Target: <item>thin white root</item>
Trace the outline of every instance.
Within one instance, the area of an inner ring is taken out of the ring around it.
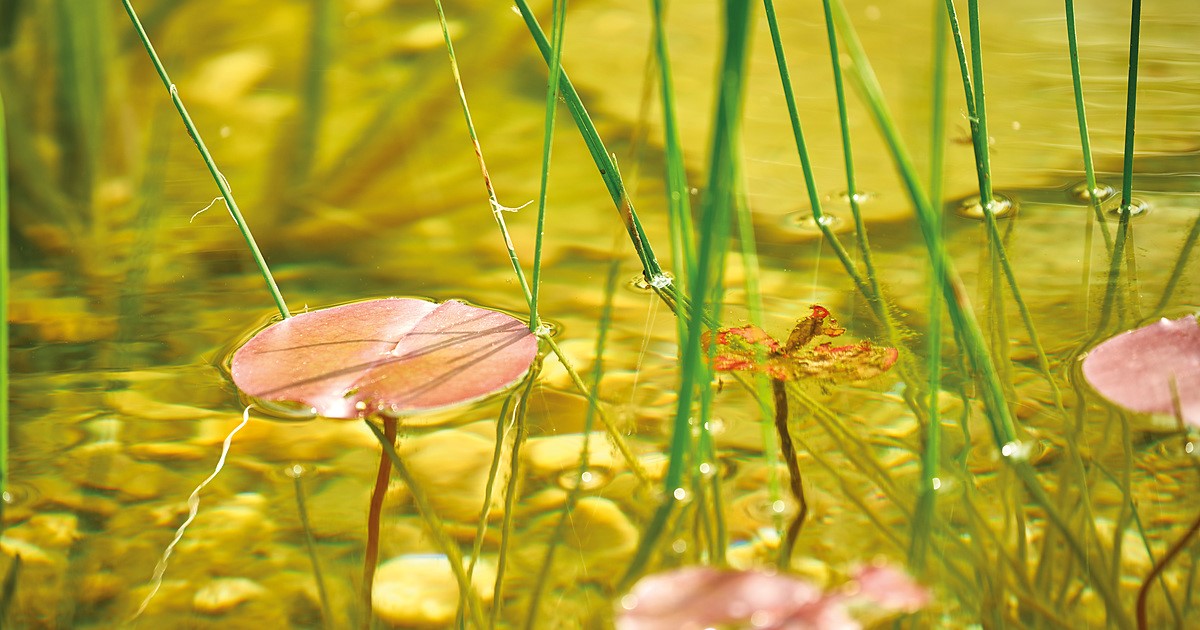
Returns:
[[[169,558],[176,546],[181,540],[187,527],[191,524],[197,515],[199,506],[200,493],[218,474],[222,470],[231,446],[233,437],[248,423],[251,406],[247,406],[243,411],[242,420],[225,438],[220,456],[212,473],[195,488],[188,498],[189,515],[177,530],[173,539],[166,548],[154,571],[152,579],[152,588],[130,620],[136,620],[146,609],[161,587],[164,575],[167,568]]]
[[[193,214],[189,220],[189,224],[190,223],[194,222],[195,218],[206,211],[210,208],[215,204],[223,200],[223,198],[219,196],[214,198],[210,203],[203,208]]]

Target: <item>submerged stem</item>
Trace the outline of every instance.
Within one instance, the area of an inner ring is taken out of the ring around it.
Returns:
[[[298,513],[305,536],[306,547],[312,566],[319,597],[324,627],[331,629],[334,625],[334,620],[318,557],[315,540],[309,521],[301,480],[301,467],[297,464],[291,470]]]
[[[373,582],[378,560],[378,549],[379,529],[383,502],[391,472],[391,462],[385,453],[381,453],[376,479],[370,500],[368,518],[368,529],[366,545],[364,553],[363,580],[363,596],[366,613],[366,626],[370,625]],[[384,416],[383,421],[384,428],[383,437],[390,444],[394,444],[397,436],[398,424],[395,418]]]
[[[779,566],[782,571],[789,570],[791,556],[795,543],[808,511],[808,507],[804,493],[801,473],[788,425],[788,408],[786,386],[782,379],[772,379],[772,386],[775,408],[775,426],[778,433],[782,457],[788,467],[790,490],[797,503],[797,513],[790,523],[780,549]]]

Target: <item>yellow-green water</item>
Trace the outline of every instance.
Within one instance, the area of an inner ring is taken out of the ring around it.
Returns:
[[[220,367],[229,351],[274,310],[213,185],[118,6],[23,2],[0,56],[10,144],[12,215],[11,476],[5,508],[4,565],[23,557],[8,621],[16,628],[120,627],[144,598],[158,557],[187,513],[186,496],[210,471],[244,404]],[[319,103],[303,94],[314,2],[138,2],[151,37],[245,213],[293,311],[368,297],[415,294],[521,312],[526,308],[491,214],[457,101],[432,2],[330,1],[330,45]],[[1127,613],[1152,563],[1124,497],[1128,494],[1156,559],[1196,516],[1197,470],[1183,436],[1144,417],[1120,415],[1082,385],[1071,362],[1095,331],[1108,262],[1099,230],[1085,238],[1091,210],[1068,193],[1083,178],[1060,4],[1007,0],[983,8],[994,183],[1020,207],[1000,228],[1072,420],[1082,418],[1083,475],[1072,473],[1064,427],[1008,292],[996,299],[983,223],[948,214],[948,244],[980,316],[1010,353],[1002,369],[1040,480],[1075,525],[1091,519]],[[235,439],[225,470],[203,494],[199,514],[173,555],[161,590],[138,622],[139,627],[320,627],[320,605],[296,504],[298,474],[337,628],[364,623],[360,592],[367,501],[380,449],[360,422],[283,422],[255,418]],[[667,307],[633,281],[641,270],[596,170],[563,110],[551,170],[542,310],[580,374],[589,374],[609,261],[622,264],[599,398],[651,474],[661,474],[678,383],[674,319]],[[1000,460],[975,399],[962,425],[961,372],[950,369],[943,392],[947,454],[966,465],[945,472],[926,582],[935,598],[917,627],[1105,627],[1104,608]],[[864,383],[809,388],[851,435],[796,410],[793,421],[811,511],[792,563],[811,578],[835,583],[856,562],[906,559],[919,470],[920,433],[895,374]],[[1151,210],[1131,222],[1133,283],[1109,332],[1200,309],[1195,253],[1164,312],[1155,309],[1200,205],[1199,7],[1178,0],[1145,6],[1134,187]],[[759,18],[748,82],[743,173],[757,231],[767,329],[779,337],[816,302],[830,307],[855,338],[877,338],[881,331],[828,248],[802,220],[809,210],[765,26]],[[645,3],[607,0],[571,4],[564,62],[624,175],[659,256],[668,259],[659,108],[643,104],[650,26]],[[520,20],[504,2],[446,6],[476,127],[501,204],[517,206],[538,195],[545,70]],[[607,627],[617,594],[613,591],[660,496],[657,487],[639,489],[626,464],[596,438],[593,471],[543,594],[537,627]],[[504,626],[524,623],[535,576],[572,482],[587,404],[552,358],[529,399],[528,429],[502,594]],[[454,536],[468,549],[483,495],[502,398],[413,420],[399,445]],[[731,565],[767,566],[777,543],[758,407],[728,379],[714,401],[713,427]],[[927,328],[927,265],[911,208],[870,120],[855,100],[852,129],[873,254],[901,322],[919,334]],[[920,168],[927,157],[931,3],[908,1],[848,7]],[[842,228],[851,228],[820,4],[779,6],[817,182]],[[1129,8],[1109,0],[1077,8],[1091,136],[1102,181],[1119,187]],[[715,3],[673,3],[668,30],[689,181],[702,191],[720,33]],[[434,552],[405,487],[396,484],[386,505],[381,560]],[[1176,559],[1150,601],[1159,628],[1196,613],[1198,558],[1192,550]],[[656,561],[666,566],[704,561],[703,526],[692,506],[670,532]],[[947,209],[976,192],[970,141],[950,143],[945,183]],[[727,274],[727,325],[747,322],[743,268],[735,258]],[[532,261],[535,210],[505,214],[522,262]],[[969,129],[952,65],[948,135],[965,139]],[[311,165],[296,165],[309,115],[319,120]],[[495,509],[482,557],[497,561],[500,509]],[[1034,575],[1043,555],[1050,577]]]

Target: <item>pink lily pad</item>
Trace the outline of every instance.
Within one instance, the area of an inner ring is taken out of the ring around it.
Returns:
[[[1105,341],[1091,350],[1083,361],[1082,370],[1085,378],[1103,397],[1116,404],[1136,412],[1175,415],[1173,396],[1177,395],[1183,421],[1200,428],[1200,327],[1194,314],[1175,320],[1163,319],[1147,326],[1120,334]]]
[[[264,329],[234,353],[231,369],[234,382],[246,395],[266,401],[296,403],[309,406],[319,415],[330,418],[358,418],[380,413],[396,416],[470,402],[510,386],[527,373],[536,355],[537,341],[525,323],[509,315],[452,301],[439,304],[410,298],[387,298],[348,304],[296,315]]]
[[[826,592],[811,583],[790,575],[757,571],[722,570],[710,567],[687,567],[642,578],[621,602],[616,621],[617,630],[670,630],[707,628],[720,625],[768,630],[857,630],[863,626],[851,612],[871,611],[879,613],[912,612],[926,605],[929,599],[928,591],[915,583],[901,571],[893,568],[872,566],[857,572],[855,579],[841,588]]]

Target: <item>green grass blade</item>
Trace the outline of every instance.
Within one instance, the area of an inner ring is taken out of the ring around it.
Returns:
[[[288,175],[289,193],[294,194],[309,178],[313,162],[317,153],[320,124],[324,115],[326,103],[325,84],[326,71],[330,62],[334,19],[334,4],[332,0],[311,0],[312,4],[308,54],[302,86],[298,125],[296,129],[295,148]]]
[[[933,532],[937,495],[937,482],[942,454],[939,400],[941,387],[942,315],[944,304],[940,288],[945,283],[945,270],[939,257],[931,257],[929,261],[931,279],[929,286],[926,373],[928,398],[927,421],[924,427],[924,449],[921,454],[921,474],[910,539],[909,560],[915,572],[921,574],[925,569]],[[936,205],[941,205],[945,151],[946,49],[949,22],[941,9],[935,5],[934,12],[931,84],[931,100],[929,188],[931,201]],[[944,234],[943,215],[936,212],[934,230],[940,234]]]
[[[697,386],[708,382],[709,369],[704,361],[700,339],[706,317],[721,304],[719,287],[730,235],[731,209],[736,200],[737,152],[744,85],[750,12],[748,0],[732,0],[725,5],[725,43],[717,93],[717,101],[710,152],[709,183],[701,208],[697,257],[689,272],[689,291],[693,299],[689,309],[687,335],[681,342],[679,399],[672,428],[668,465],[663,482],[665,497],[644,533],[634,556],[617,590],[625,590],[641,575],[665,528],[679,497],[687,465],[696,463],[696,445],[690,428]]]
[[[4,314],[3,321],[0,321],[0,530],[4,529],[4,506],[7,502],[7,489],[9,481],[8,453],[9,431],[9,338],[8,313],[10,278],[8,166],[8,151],[6,117],[2,92],[0,95],[0,313]]]
[[[441,28],[451,67],[453,78],[457,89],[467,128],[480,168],[492,213],[500,230],[513,268],[527,303],[533,311],[533,299],[529,284],[520,264],[504,218],[504,212],[518,210],[500,204],[491,181],[469,108],[456,59],[452,41],[443,9],[440,0],[435,0]],[[531,319],[531,330],[535,330],[536,326]]]
[[[946,271],[946,280],[942,288],[951,319],[962,342],[962,349],[980,385],[980,393],[996,446],[1003,450],[1017,439],[1015,424],[994,364],[987,350],[987,344],[970,307],[960,279],[945,250],[941,235],[935,228],[934,210],[917,179],[916,171],[883,99],[882,91],[840,0],[834,0],[835,18],[851,59],[865,103],[881,132],[916,210],[918,222],[925,240],[928,254],[933,259],[940,259]],[[1045,510],[1048,520],[1063,533],[1072,553],[1087,569],[1091,583],[1104,602],[1112,622],[1122,629],[1131,627],[1130,621],[1112,584],[1100,574],[1084,544],[1072,534],[1070,526],[1041,486],[1036,473],[1028,461],[1006,456],[1005,460],[1026,488],[1032,500]]]
[[[661,268],[647,239],[631,200],[626,191],[618,169],[600,137],[566,72],[562,71],[559,88],[563,100],[570,112],[609,192],[621,215],[622,220],[643,266],[643,272],[649,282],[663,277]],[[516,5],[544,59],[550,64],[552,48],[525,0],[515,0]]]
[[[515,429],[512,445],[508,482],[506,486],[504,512],[501,525],[499,550],[497,551],[496,576],[493,593],[493,602],[489,617],[489,628],[495,628],[500,618],[504,600],[503,596],[504,576],[507,564],[507,555],[518,498],[521,479],[519,467],[521,453],[528,431],[526,417],[530,393],[542,368],[540,359],[531,367],[526,379],[522,393],[516,404],[514,425]],[[483,628],[476,623],[475,628]]]
[[[534,583],[525,625],[526,630],[533,630],[539,617],[539,601],[551,569],[558,545],[566,531],[570,516],[580,497],[584,485],[582,480],[590,465],[590,440],[599,406],[599,389],[604,370],[603,359],[612,322],[613,303],[619,277],[619,262],[615,260],[610,265],[605,287],[605,296],[600,315],[594,353],[595,358],[590,377],[591,385],[582,433],[584,437],[573,487],[569,491],[566,502],[547,548]]]
[[[177,89],[170,79],[135,11],[130,0],[121,0],[127,13],[148,55],[190,135],[195,143],[226,204],[228,210],[243,237],[277,307],[281,315],[285,318],[291,316],[284,300],[261,252],[234,199],[229,184],[220,172],[186,109]]]
[[[882,301],[883,297],[879,286],[860,205],[855,169],[840,53],[833,19],[828,0],[824,0],[823,5],[837,105],[847,186],[847,194],[855,227],[855,234],[866,274],[872,293],[866,297],[875,301],[875,310],[879,313],[886,311],[886,306]],[[891,322],[885,321],[885,325],[891,330]]]
[[[542,258],[546,210],[547,192],[559,88],[559,79],[561,72],[561,58],[565,26],[567,0],[554,0],[552,4],[552,42],[547,89],[543,144],[542,166],[539,190],[537,220],[530,301],[530,326],[534,331],[540,326],[538,303],[542,266]]]
[[[670,219],[672,261],[675,281],[683,286],[688,286],[688,267],[695,258],[694,230],[686,172],[676,114],[675,93],[665,28],[665,0],[654,0],[652,4],[653,18],[654,61],[659,73],[659,82],[663,112],[664,140],[668,210]],[[678,318],[679,338],[683,338],[685,322],[684,318]]]
[[[979,0],[968,0],[968,17],[971,39],[971,65],[973,96],[975,108],[971,123],[976,159],[977,174],[979,185],[981,207],[986,214],[990,214],[994,199],[990,166],[990,152],[987,120],[982,53],[982,35],[979,14]]]
[[[1121,209],[1123,214],[1128,214],[1132,201],[1132,187],[1136,109],[1140,31],[1141,0],[1132,0],[1131,5],[1130,33],[1125,130],[1121,200]]]
[[[1065,13],[1074,98],[1085,174],[1085,180],[1088,192],[1087,196],[1098,223],[1101,227],[1107,251],[1112,251],[1112,237],[1101,207],[1101,199],[1096,195],[1097,183],[1095,174],[1083,92],[1073,0],[1065,0]]]
[[[880,320],[884,319],[883,306],[868,283],[864,280],[847,252],[830,228],[823,212],[819,194],[816,188],[811,159],[805,141],[780,33],[773,0],[764,0],[764,7],[791,123],[793,135],[805,180],[807,194],[815,222],[860,293],[867,297]]]

